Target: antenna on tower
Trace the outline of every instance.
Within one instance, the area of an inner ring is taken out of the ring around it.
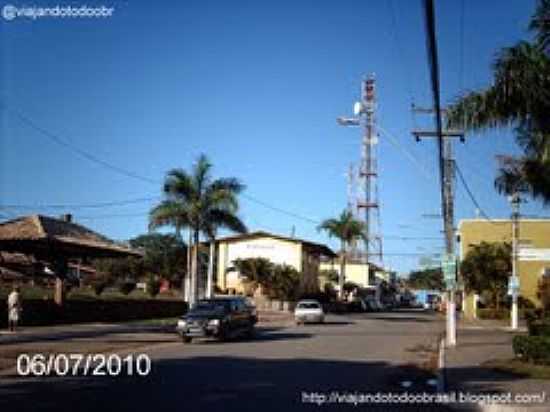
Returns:
[[[381,264],[383,260],[382,249],[382,243],[377,182],[378,174],[377,155],[378,135],[376,131],[376,98],[374,73],[362,80],[361,89],[361,101],[355,103],[353,107],[353,117],[341,117],[337,119],[338,124],[345,126],[358,126],[362,128],[361,159],[358,171],[357,188],[357,198],[355,202],[349,200],[350,194],[354,191],[349,188],[352,184],[348,178],[348,209],[352,205],[356,212],[356,217],[365,224],[364,254],[358,256],[366,263],[370,263],[372,258],[377,258]]]

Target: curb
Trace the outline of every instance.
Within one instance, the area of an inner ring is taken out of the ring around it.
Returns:
[[[445,340],[443,332],[439,337],[438,344],[438,366],[436,374],[437,378],[437,392],[442,393],[446,392],[446,388],[445,355]]]

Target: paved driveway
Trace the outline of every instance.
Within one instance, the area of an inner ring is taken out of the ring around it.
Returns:
[[[328,316],[326,324],[284,328],[262,328],[254,340],[223,343],[200,341],[186,346],[180,342],[166,343],[149,348],[147,352],[152,359],[152,373],[146,377],[134,377],[22,378],[4,379],[0,386],[0,408],[17,405],[17,410],[64,410],[202,411],[277,411],[326,409],[330,407],[346,408],[344,404],[318,405],[332,393],[363,393],[417,391],[433,392],[434,388],[426,382],[434,376],[427,369],[430,365],[437,336],[443,326],[442,320],[431,314],[404,311],[385,314],[362,314],[343,316]],[[394,410],[383,404],[378,410]]]

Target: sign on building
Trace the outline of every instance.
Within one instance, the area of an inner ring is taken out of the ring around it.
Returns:
[[[519,261],[550,261],[550,249],[534,248],[526,248],[524,247],[519,249],[518,256]]]

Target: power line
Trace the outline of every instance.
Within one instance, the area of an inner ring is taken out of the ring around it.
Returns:
[[[411,85],[413,83],[410,79],[410,70],[407,70],[407,66],[405,56],[405,51],[406,49],[401,46],[402,43],[399,35],[398,28],[397,19],[394,2],[391,0],[388,2],[390,10],[391,16],[391,26],[396,54],[401,61],[401,71],[403,75],[409,96],[412,103],[414,100]]]
[[[495,222],[488,216],[480,205],[470,188],[466,181],[462,172],[455,160],[455,169],[468,195],[472,202],[479,212],[484,219],[493,224],[500,224],[504,222]]]
[[[77,147],[57,134],[53,133],[38,125],[28,117],[13,109],[7,107],[4,103],[0,102],[0,107],[16,116],[20,121],[47,138],[88,160],[104,167],[112,171],[125,176],[152,184],[161,185],[162,182],[143,176],[110,163],[99,158],[91,153]],[[319,224],[321,222],[281,208],[273,206],[250,195],[244,194],[240,195],[253,202],[261,205],[267,208],[292,217],[315,224]],[[64,205],[50,205],[55,207]],[[112,204],[117,202],[108,202]],[[95,205],[88,207],[96,207]]]
[[[403,152],[406,156],[410,160],[415,164],[424,177],[431,181],[434,177],[428,170],[420,160],[411,152],[402,145],[400,141],[389,132],[385,129],[382,126],[378,125],[379,130],[381,130],[389,139],[392,144]]]
[[[94,208],[100,208],[126,205],[146,202],[156,200],[160,200],[160,196],[153,196],[151,197],[147,197],[139,198],[117,201],[94,203],[84,204],[39,204],[35,205],[25,204],[8,204],[0,205],[0,209],[33,209],[31,210],[40,209],[71,209]]]
[[[106,168],[121,175],[152,184],[158,185],[161,182],[137,174],[133,172],[103,160],[88,152],[74,145],[67,140],[61,137],[57,134],[51,132],[39,126],[26,116],[15,110],[7,107],[1,102],[0,106],[6,111],[10,112],[23,123],[55,143],[90,161]]]
[[[301,220],[317,225],[321,223],[321,221],[309,218],[293,212],[271,205],[252,196],[242,193],[241,196],[253,202],[263,206],[271,210],[293,217],[297,219]]]

